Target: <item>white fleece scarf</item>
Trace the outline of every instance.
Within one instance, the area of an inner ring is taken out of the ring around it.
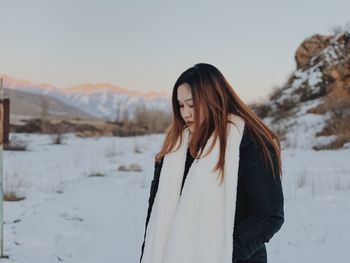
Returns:
[[[146,233],[144,252],[141,263],[232,263],[234,217],[235,217],[239,156],[239,148],[245,123],[241,117],[231,114],[230,117],[235,125],[229,123],[228,137],[225,156],[224,177],[223,185],[219,186],[220,181],[218,175],[219,171],[212,172],[219,157],[219,140],[217,140],[214,148],[207,156],[195,159],[188,172],[181,196],[180,194],[189,139],[189,129],[185,129],[182,143],[179,149],[166,155],[164,159],[158,187]],[[213,139],[213,135],[208,141],[204,150],[203,155],[207,152]]]

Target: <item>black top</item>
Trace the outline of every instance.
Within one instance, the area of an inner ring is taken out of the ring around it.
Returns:
[[[238,177],[237,187],[236,206],[233,236],[233,254],[232,262],[242,263],[246,262],[253,263],[267,263],[267,256],[265,243],[269,242],[273,236],[281,227],[284,221],[284,201],[281,180],[278,175],[277,164],[277,159],[271,144],[267,145],[275,165],[275,172],[276,178],[274,179],[272,175],[272,168],[268,169],[265,165],[262,149],[250,132],[245,128],[240,145]],[[154,177],[151,184],[145,228],[143,245],[142,243],[140,262],[142,258],[147,227],[154,201],[157,191],[163,162],[163,158],[160,162],[155,162]],[[189,169],[193,161],[188,148],[182,185],[183,186]]]
[[[189,170],[191,165],[192,164],[194,159],[191,155],[188,147],[186,157],[185,168],[183,178],[181,189],[180,196],[182,193],[182,191],[184,184],[185,181]]]

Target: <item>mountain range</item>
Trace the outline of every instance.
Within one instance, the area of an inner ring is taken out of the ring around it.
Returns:
[[[109,83],[83,84],[73,87],[62,89],[56,87],[50,84],[44,83],[39,84],[26,80],[18,79],[8,75],[2,74],[0,77],[4,79],[5,96],[9,96],[14,103],[11,108],[11,112],[20,115],[25,115],[36,116],[40,113],[42,106],[42,100],[48,100],[44,103],[48,105],[48,110],[50,115],[57,115],[86,118],[90,117],[95,118],[102,118],[108,120],[114,120],[119,119],[126,115],[132,118],[137,108],[156,109],[167,111],[171,111],[170,102],[170,98],[168,94],[152,92],[144,93],[129,90]],[[37,99],[34,99],[33,94],[38,95]],[[28,95],[28,99],[24,98]]]

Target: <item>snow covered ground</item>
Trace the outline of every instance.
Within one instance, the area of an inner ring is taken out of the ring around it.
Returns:
[[[30,134],[11,134],[11,138],[15,137],[28,143],[28,150],[23,152],[4,152],[4,190],[15,190],[26,197],[22,202],[4,202],[4,254],[10,257],[0,262],[37,263],[66,262],[73,263],[127,263],[138,262],[143,238],[150,183],[153,175],[153,157],[159,149],[164,138],[163,134],[125,138],[78,138],[71,134],[66,135],[63,145],[51,145],[51,136]],[[295,148],[283,150],[283,182],[285,201],[285,222],[281,229],[267,245],[269,262],[273,263],[318,262],[347,262],[350,245],[349,221],[350,217],[350,149],[317,152],[312,150]],[[118,172],[119,165],[129,165],[137,162],[142,168],[143,172]],[[140,149],[142,153],[135,152],[135,148]],[[94,174],[100,174],[105,176],[89,176]]]

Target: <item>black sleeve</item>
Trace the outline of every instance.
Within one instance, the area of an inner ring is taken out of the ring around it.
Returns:
[[[140,263],[142,258],[145,244],[145,240],[147,227],[150,217],[151,212],[153,205],[156,193],[158,188],[159,182],[160,171],[162,167],[163,161],[163,159],[162,158],[160,162],[155,162],[154,169],[154,173],[153,178],[151,184],[148,202],[148,207],[146,221],[145,226],[144,237],[141,249]]]
[[[269,147],[272,159],[275,165],[275,179],[273,178],[272,171],[269,165],[266,168],[264,162],[262,148],[253,144],[247,148],[243,162],[244,164],[240,176],[241,186],[247,198],[246,205],[248,206],[249,216],[238,224],[235,229],[234,242],[234,261],[249,259],[264,243],[269,241],[273,236],[281,227],[284,221],[284,201],[281,180],[278,174],[277,164],[277,160],[271,145]]]

